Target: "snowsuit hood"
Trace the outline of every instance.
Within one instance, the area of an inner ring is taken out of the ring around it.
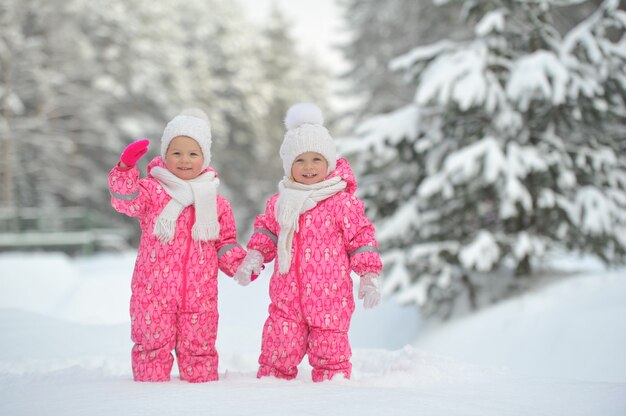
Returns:
[[[352,195],[356,194],[357,186],[357,182],[350,165],[348,161],[344,158],[338,158],[336,164],[336,169],[329,174],[326,179],[330,179],[334,177],[340,177],[346,182],[347,186],[344,191]]]

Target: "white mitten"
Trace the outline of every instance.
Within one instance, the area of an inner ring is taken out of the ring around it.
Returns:
[[[366,309],[370,309],[375,307],[379,304],[381,299],[381,295],[379,287],[380,277],[373,273],[368,273],[360,277],[360,284],[358,294],[358,298],[363,300],[363,304]]]
[[[233,279],[243,286],[247,285],[251,282],[253,273],[255,275],[260,274],[262,270],[263,260],[263,255],[259,251],[255,250],[249,250],[241,264],[234,275],[233,274]]]

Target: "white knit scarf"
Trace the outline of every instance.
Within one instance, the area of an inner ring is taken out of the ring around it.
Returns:
[[[172,198],[165,207],[155,222],[153,232],[163,244],[172,241],[175,232],[176,222],[183,209],[191,204],[195,205],[195,222],[192,228],[192,238],[196,241],[218,240],[220,228],[217,216],[217,189],[219,182],[214,172],[206,172],[191,180],[182,180],[166,169],[156,166],[151,169],[151,175],[158,180],[165,190]]]
[[[332,196],[346,188],[347,184],[340,177],[336,177],[311,185],[307,185],[295,182],[285,177],[279,184],[279,197],[275,206],[275,215],[280,227],[277,246],[277,255],[280,275],[289,272],[292,258],[291,253],[294,233],[298,230],[298,220],[300,215],[316,206],[318,202],[322,201]]]

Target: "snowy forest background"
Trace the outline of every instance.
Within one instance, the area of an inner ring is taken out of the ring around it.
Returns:
[[[622,264],[626,258],[626,9],[624,1],[517,1],[392,0],[384,3],[368,0],[338,0],[348,36],[336,43],[349,65],[339,74],[323,56],[304,52],[290,32],[290,19],[276,6],[265,25],[254,25],[246,16],[243,5],[234,1],[204,0],[172,1],[3,0],[0,4],[0,193],[1,233],[21,232],[15,217],[31,207],[57,213],[77,206],[89,209],[110,227],[125,227],[137,233],[136,224],[111,211],[106,183],[108,172],[127,143],[148,136],[156,145],[166,122],[184,107],[199,106],[208,113],[213,129],[213,165],[222,179],[221,191],[232,201],[242,240],[248,237],[251,221],[274,191],[281,174],[277,150],[283,136],[282,120],[287,108],[296,101],[318,102],[343,155],[353,163],[368,213],[375,223],[384,257],[385,294],[419,307],[425,316],[444,319],[529,290],[541,275],[541,258],[549,252],[562,251],[595,255],[609,265]],[[330,87],[338,78],[344,87],[339,91]]]

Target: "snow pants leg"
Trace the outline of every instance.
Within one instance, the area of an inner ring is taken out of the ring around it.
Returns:
[[[174,359],[172,354],[176,341],[176,315],[172,313],[164,313],[151,304],[143,305],[138,301],[131,300],[131,338],[134,343],[131,356],[134,381],[160,382],[169,381]]]
[[[181,380],[198,383],[218,380],[218,354],[215,345],[217,333],[218,319],[217,311],[199,313],[187,312],[180,312],[178,315],[178,340],[176,344],[176,350],[180,376]]]
[[[336,330],[317,328],[312,328],[309,335],[308,351],[307,351],[309,362],[313,368],[312,373],[312,378],[314,382],[319,382],[332,379],[337,374],[343,374],[346,379],[350,379],[352,366],[349,360],[352,354],[347,331]]]
[[[260,366],[256,377],[272,376],[284,379],[292,379],[296,377],[298,372],[297,366],[302,360],[306,352],[308,336],[309,334],[308,326],[294,314],[294,316],[288,316],[284,313],[278,310],[274,305],[270,305],[270,314],[265,323],[263,331],[262,340],[261,353],[258,361]]]
[[[156,382],[169,381],[174,359],[172,352],[176,348],[180,376],[181,380],[192,382],[202,382],[218,380],[218,356],[215,346],[218,320],[217,311],[199,313],[183,312],[175,313],[167,312],[155,306],[159,302],[146,302],[132,298],[131,303],[131,337],[134,344],[131,355],[134,380],[139,381]]]
[[[312,369],[312,380],[318,382],[331,379],[337,374],[343,374],[345,378],[350,379],[352,366],[349,360],[352,354],[347,331],[325,328],[309,327],[305,322],[297,318],[295,313],[293,319],[287,316],[272,305],[270,305],[270,314],[264,325],[261,350],[257,377],[272,376],[284,379],[292,379],[296,377],[298,372],[297,367],[307,353]]]

